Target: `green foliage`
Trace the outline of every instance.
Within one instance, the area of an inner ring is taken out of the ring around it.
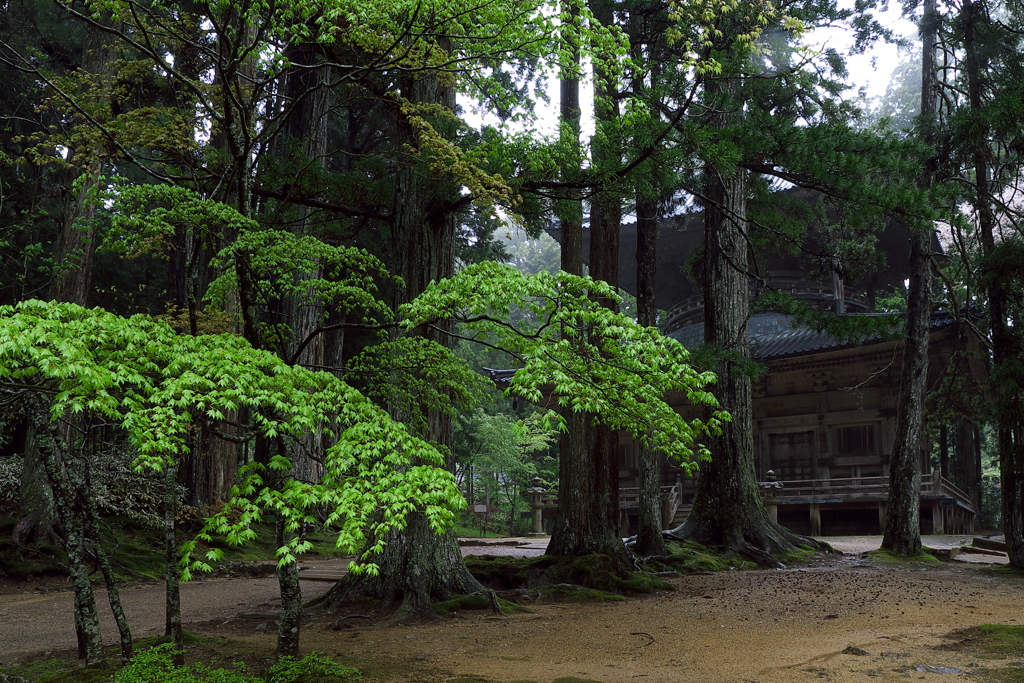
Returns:
[[[481,397],[486,386],[485,380],[453,355],[451,350],[434,341],[418,336],[400,338],[368,347],[347,364],[347,379],[366,387],[365,394],[403,416],[405,422],[421,432],[425,428],[428,412],[435,411],[451,415],[457,411],[471,406]]]
[[[138,652],[129,664],[116,673],[112,683],[262,683],[260,678],[244,673],[244,665],[237,665],[234,670],[213,668],[201,663],[190,664],[180,666],[173,664],[172,659],[175,653],[172,644],[169,643]]]
[[[314,652],[298,660],[288,657],[283,658],[272,666],[264,675],[265,683],[343,683],[360,680],[361,677],[356,669],[345,667],[328,658],[321,653]]]
[[[251,525],[269,511],[284,518],[286,530],[296,533],[302,524],[316,523],[315,511],[326,511],[325,525],[336,532],[338,547],[350,551],[378,552],[384,541],[365,547],[368,517],[374,516],[369,528],[373,538],[382,539],[388,529],[402,527],[407,511],[423,509],[434,528],[441,529],[452,522],[451,507],[464,504],[451,475],[437,466],[443,461],[437,450],[415,436],[348,385],[332,375],[292,366],[236,337],[227,335],[179,336],[167,325],[139,315],[128,319],[74,305],[31,301],[0,309],[0,385],[47,396],[52,416],[88,411],[111,420],[125,431],[138,454],[137,467],[159,470],[185,450],[188,431],[195,422],[223,420],[226,411],[245,407],[252,417],[248,436],[288,441],[316,431],[329,440],[321,483],[313,484],[267,476],[268,468],[288,472],[291,463],[280,452],[267,465],[255,462],[246,467],[227,507],[209,519],[199,538],[209,541],[214,532],[236,544],[253,537]],[[311,546],[308,540],[297,534],[278,550],[279,563],[288,563]],[[195,569],[209,570],[208,562],[198,559],[182,564],[186,577]],[[195,549],[194,540],[183,547],[187,555]],[[376,570],[372,565],[353,565],[353,569]],[[212,550],[207,560],[216,560],[218,553]]]
[[[515,373],[508,391],[541,405],[558,405],[580,412],[589,412],[612,428],[625,430],[686,466],[696,457],[708,457],[697,437],[714,429],[727,417],[706,387],[714,380],[714,374],[697,372],[689,363],[689,354],[679,343],[600,304],[596,297],[618,299],[617,292],[605,283],[560,272],[525,276],[510,266],[490,263],[472,265],[451,279],[432,284],[417,300],[402,308],[409,328],[437,320],[455,320],[478,334],[478,339],[507,349],[524,367]],[[687,422],[665,401],[670,392],[681,392],[692,404],[709,406],[708,417]],[[507,322],[512,309],[528,310],[538,322]]]
[[[345,246],[332,246],[312,236],[297,236],[287,230],[245,230],[210,264],[225,273],[209,287],[207,300],[224,307],[229,295],[236,292],[239,285],[239,269],[243,268],[255,291],[250,294],[250,305],[268,306],[289,296],[300,297],[305,306],[328,305],[341,314],[358,314],[372,318],[389,310],[375,298],[376,280],[385,273],[383,264],[364,250]]]
[[[246,673],[244,664],[236,664],[234,669],[213,668],[202,663],[176,665],[171,661],[174,654],[173,645],[168,643],[138,652],[129,664],[115,674],[112,683],[346,683],[359,680],[360,676],[357,670],[342,666],[318,653],[309,654],[301,659],[285,658],[270,667],[262,677]]]
[[[219,234],[227,230],[251,230],[257,227],[254,221],[245,217],[232,207],[203,197],[192,189],[166,184],[129,184],[126,178],[115,178],[102,198],[110,203],[111,226],[104,240],[104,247],[127,258],[136,258],[145,254],[167,254],[177,230],[190,230],[202,235]]]
[[[546,455],[556,436],[555,431],[548,426],[551,421],[544,413],[536,413],[524,419],[503,413],[488,415],[479,409],[460,421],[464,435],[470,442],[461,460],[466,469],[463,485],[468,494],[471,489],[475,494],[474,501],[489,500],[505,509],[509,517],[509,534],[514,536],[514,527],[519,511],[527,509],[527,501],[523,493],[537,476],[549,487],[557,480],[557,464],[554,458]]]

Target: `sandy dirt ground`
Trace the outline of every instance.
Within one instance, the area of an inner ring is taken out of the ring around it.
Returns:
[[[471,611],[437,622],[381,628],[336,628],[332,617],[316,617],[303,629],[303,650],[318,650],[365,669],[377,681],[440,682],[471,675],[495,681],[549,681],[566,676],[602,681],[675,681],[780,683],[806,681],[978,680],[974,674],[992,664],[969,650],[948,651],[941,648],[951,631],[985,623],[1024,624],[1024,579],[991,572],[986,556],[964,556],[965,561],[887,568],[867,562],[860,553],[878,546],[878,538],[828,539],[842,554],[827,556],[810,567],[697,574],[671,579],[676,590],[621,603],[577,604],[529,604],[529,611],[506,616]],[[274,579],[217,579],[186,585],[183,600],[187,628],[200,633],[247,639],[273,647],[273,621],[267,616],[277,603]],[[22,591],[0,596],[0,661],[16,661],[23,652],[73,646],[69,592]],[[162,627],[162,591],[159,585],[126,590],[126,607],[137,633],[147,636]],[[495,554],[540,554],[543,544],[528,546],[469,546],[465,551]],[[331,584],[304,581],[304,597],[312,597]],[[926,538],[932,547],[957,545],[961,537]],[[113,641],[113,627],[107,624],[105,634]]]

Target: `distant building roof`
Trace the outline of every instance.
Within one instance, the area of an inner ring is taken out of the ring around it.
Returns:
[[[874,336],[858,341],[841,340],[825,332],[791,326],[791,318],[775,313],[763,313],[752,316],[750,323],[750,333],[753,355],[758,360],[778,359],[883,342],[885,338]],[[669,335],[691,349],[703,343],[703,324],[697,324],[682,328]],[[939,329],[955,323],[957,319],[952,312],[937,309],[931,316],[931,329]],[[491,380],[497,384],[508,384],[517,370],[484,368]],[[972,316],[978,312],[972,311]]]

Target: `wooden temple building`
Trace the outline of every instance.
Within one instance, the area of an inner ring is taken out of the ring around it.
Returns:
[[[824,333],[794,326],[789,316],[761,312],[750,319],[750,335],[754,357],[766,370],[753,382],[753,420],[757,474],[768,504],[780,523],[803,535],[880,534],[886,513],[889,458],[894,444],[901,357],[899,341],[877,338],[855,343],[841,341]],[[971,533],[980,502],[980,441],[977,427],[961,419],[930,420],[921,457],[921,525],[923,533]],[[831,273],[821,274],[798,257],[781,254],[760,254],[761,276],[770,288],[787,292],[817,308],[852,315],[872,315],[875,294],[906,278],[908,233],[904,227],[892,223],[879,238],[879,248],[887,257],[886,265],[853,284]],[[666,221],[660,228],[657,291],[659,308],[668,311],[666,332],[690,348],[703,342],[703,304],[700,289],[686,276],[687,261],[703,240],[702,220],[692,217]],[[929,394],[939,389],[941,378],[957,372],[967,387],[980,387],[985,368],[984,353],[974,328],[939,310],[931,318]],[[686,518],[697,480],[667,461],[662,463],[664,528],[674,528]],[[620,435],[620,498],[622,533],[634,533],[637,506],[638,444],[628,435]],[[635,294],[635,225],[623,225],[620,258],[620,287]],[[684,415],[693,408],[682,404],[677,407]]]

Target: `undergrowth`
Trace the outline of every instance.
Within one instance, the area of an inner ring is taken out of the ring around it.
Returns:
[[[312,653],[300,659],[284,658],[259,674],[251,672],[244,662],[234,662],[227,668],[202,662],[175,665],[172,660],[176,652],[170,642],[147,648],[140,648],[130,663],[122,668],[79,668],[76,662],[52,658],[14,667],[0,667],[0,680],[25,681],[29,683],[350,683],[362,679],[358,669],[346,667],[318,653]]]

